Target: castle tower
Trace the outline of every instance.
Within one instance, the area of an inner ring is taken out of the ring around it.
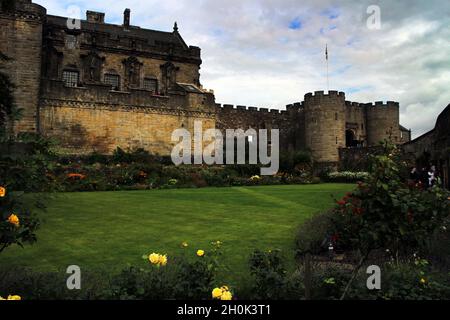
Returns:
[[[345,96],[344,92],[330,91],[326,94],[322,91],[317,91],[314,93],[309,93],[305,95],[304,103],[305,131],[305,146],[310,149],[314,161],[321,167],[329,166],[336,167],[339,160],[339,147],[345,147]]]
[[[22,109],[22,116],[21,120],[15,123],[14,132],[36,132],[38,128],[39,97],[41,68],[42,36],[43,24],[46,18],[46,9],[41,6],[32,3],[31,0],[16,0],[2,3],[0,10],[0,52],[13,59],[8,62],[5,70],[16,87],[14,94],[17,107]]]
[[[367,137],[368,146],[378,145],[380,141],[391,138],[392,142],[396,143],[400,143],[399,110],[399,102],[388,101],[387,103],[377,102],[374,105],[370,103],[364,105],[366,115]]]

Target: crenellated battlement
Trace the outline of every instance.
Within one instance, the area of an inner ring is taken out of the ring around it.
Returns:
[[[382,101],[377,101],[373,103],[363,103],[360,105],[369,109],[367,110],[378,108],[376,109],[383,108],[398,108],[399,106],[399,102],[391,101],[384,102]]]
[[[215,104],[216,110],[218,112],[242,112],[254,114],[283,114],[287,112],[284,110],[275,109],[263,108],[258,108],[253,106],[249,106],[237,105],[235,106],[231,104]]]
[[[305,100],[312,97],[338,97],[342,98],[343,96],[345,99],[345,94],[346,93],[337,91],[331,90],[326,93],[323,91],[314,91],[314,93],[306,93],[304,97],[305,97]]]
[[[383,108],[393,108],[391,107],[398,108],[399,106],[399,102],[392,101],[388,101],[386,102],[380,101],[365,103],[353,102],[349,101],[345,101],[345,106],[348,107],[367,108],[368,110],[378,108],[376,109]]]

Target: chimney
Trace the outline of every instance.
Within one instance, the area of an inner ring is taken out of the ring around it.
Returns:
[[[86,11],[86,13],[87,21],[93,23],[104,23],[105,14],[100,12],[88,11]]]
[[[124,19],[123,23],[124,27],[129,27],[130,25],[130,10],[128,7],[126,10],[125,8],[124,15]]]

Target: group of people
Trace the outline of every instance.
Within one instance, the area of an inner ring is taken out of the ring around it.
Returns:
[[[415,167],[411,169],[410,175],[410,179],[413,180],[416,184],[420,184],[421,185],[426,189],[435,186],[441,186],[441,179],[439,174],[434,165],[433,165],[428,168],[424,167],[420,170]]]

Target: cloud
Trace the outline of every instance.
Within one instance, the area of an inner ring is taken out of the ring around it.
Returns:
[[[81,0],[63,1],[57,0],[34,0],[46,7],[50,14],[65,15],[69,5],[78,5],[84,13],[86,9],[106,12],[106,21],[112,23],[122,23],[122,14],[126,7],[132,10],[132,23],[146,28],[171,31],[174,21],[178,22],[180,32],[188,44],[202,47],[202,82],[205,87],[214,89],[217,102],[278,108],[283,109],[284,105],[303,100],[303,95],[307,92],[326,89],[325,44],[328,44],[329,59],[330,88],[347,92],[347,100],[363,102],[383,100],[400,101],[401,124],[412,129],[414,137],[425,132],[433,127],[437,116],[450,101],[450,8],[450,2],[435,0],[426,1],[416,0],[352,0],[348,1],[322,0],[244,0],[219,1],[203,0],[182,1],[176,0],[157,1],[153,0],[113,0],[93,1]],[[367,28],[367,7],[373,4],[379,5],[381,16],[381,30],[371,30]]]

